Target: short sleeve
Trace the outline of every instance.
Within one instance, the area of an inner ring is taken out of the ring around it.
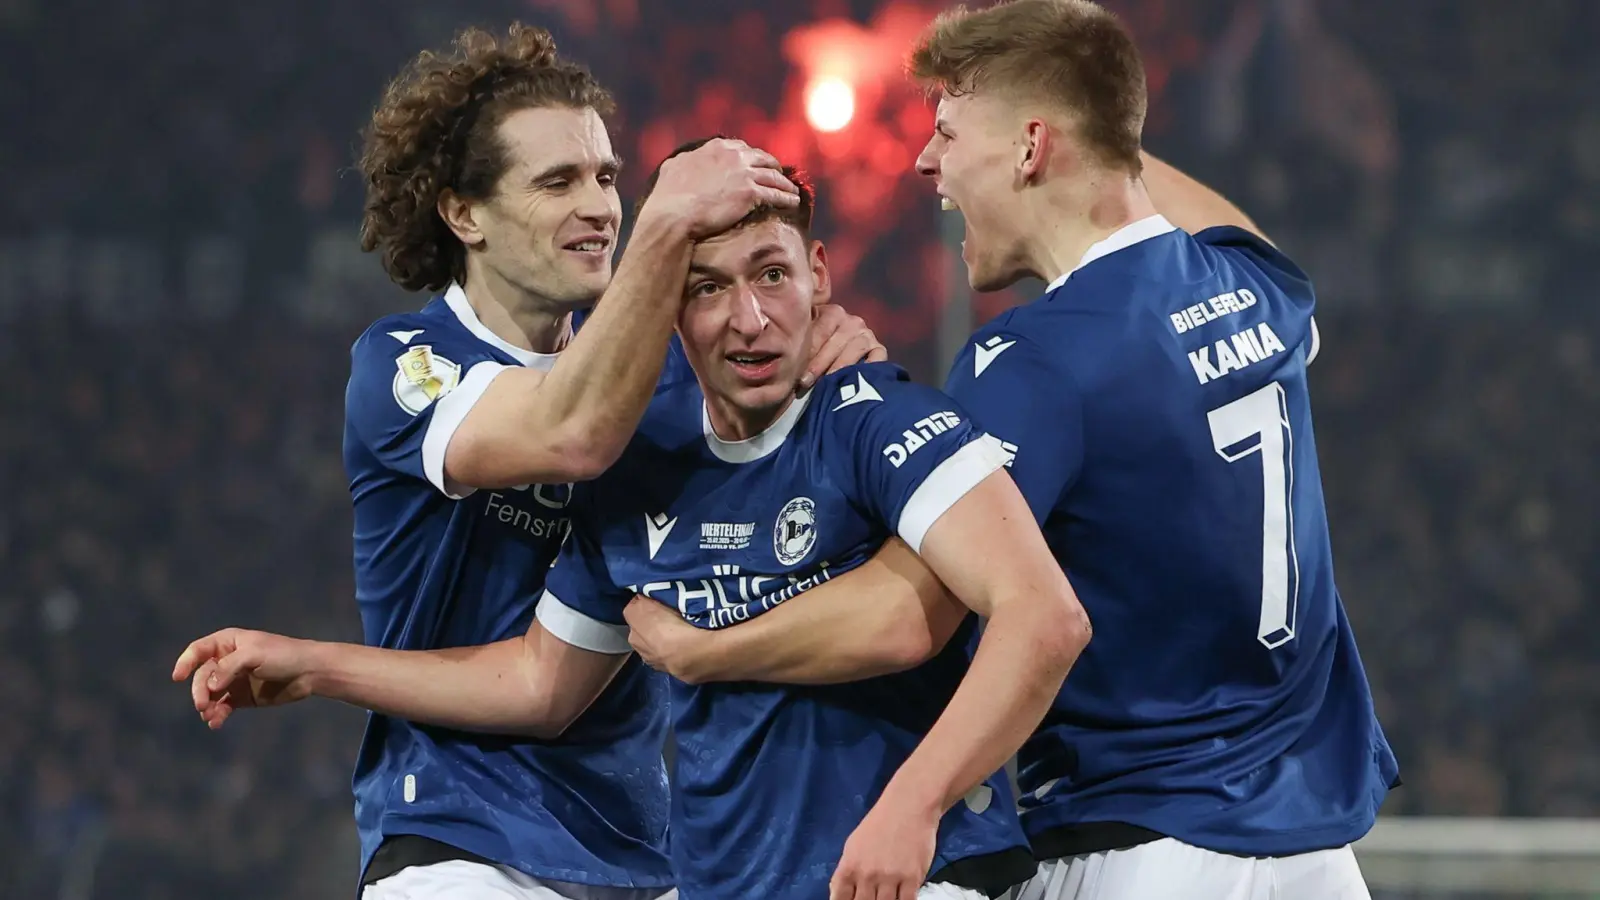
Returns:
[[[1077,477],[1083,462],[1082,398],[1072,378],[1034,343],[1017,333],[987,330],[965,347],[954,363],[946,384],[947,393],[965,408],[979,411],[977,424],[998,441],[1007,458],[1006,465],[1040,525]]]
[[[997,442],[978,431],[958,404],[936,389],[912,383],[899,368],[881,364],[858,367],[832,382],[827,398],[831,420],[826,439],[836,443],[822,450],[851,500],[885,523],[913,549],[919,551],[925,535],[937,519],[982,480],[1003,466],[1005,457]]]
[[[443,334],[431,340],[426,331],[385,330],[380,326],[363,335],[352,348],[352,371],[346,394],[346,417],[356,436],[386,468],[427,480],[453,500],[470,495],[473,489],[447,483],[444,472],[445,452],[454,433],[478,399],[507,365],[489,358],[465,341]]]
[[[537,607],[536,616],[541,625],[554,636],[568,644],[599,653],[622,654],[631,652],[623,611],[633,594],[615,585],[608,569],[596,523],[593,483],[575,485],[573,499],[569,507],[571,530],[546,580],[544,593]]]

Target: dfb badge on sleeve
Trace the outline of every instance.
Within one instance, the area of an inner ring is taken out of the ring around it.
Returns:
[[[430,345],[421,345],[411,348],[396,359],[397,371],[393,384],[393,393],[398,404],[411,415],[417,415],[430,404],[453,389],[459,381],[460,367],[455,363],[441,356],[433,355]]]

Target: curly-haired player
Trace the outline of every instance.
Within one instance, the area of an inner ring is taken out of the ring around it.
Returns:
[[[448,54],[422,53],[389,86],[371,121],[361,165],[369,189],[360,240],[402,288],[440,292],[419,311],[381,318],[353,346],[343,451],[353,496],[356,587],[367,644],[394,649],[466,648],[524,634],[568,526],[571,483],[596,477],[622,453],[659,382],[690,376],[671,337],[695,240],[727,229],[758,207],[792,208],[799,193],[767,153],[722,139],[665,163],[614,276],[611,263],[622,213],[615,182],[620,164],[602,121],[613,101],[585,69],[559,57],[548,31],[518,25],[504,37],[469,29]],[[473,735],[377,713],[370,717],[353,781],[365,897],[572,897],[632,900],[660,896],[673,884],[664,851],[667,805],[662,688],[655,675],[636,663],[626,666],[585,713],[536,742]],[[883,353],[858,320],[830,307],[811,372]],[[235,708],[288,702],[309,694],[312,684],[264,696],[238,685],[215,685],[214,728]],[[196,695],[210,693],[217,646],[208,654],[186,654],[174,677],[194,676]],[[558,683],[539,683],[540,703],[554,710],[572,701]]]

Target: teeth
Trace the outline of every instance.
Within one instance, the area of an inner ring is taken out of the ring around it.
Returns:
[[[941,209],[947,211],[956,210],[957,206],[952,200],[947,197],[941,197]]]
[[[604,249],[605,245],[603,241],[586,241],[574,245],[575,249],[581,251],[596,251]]]

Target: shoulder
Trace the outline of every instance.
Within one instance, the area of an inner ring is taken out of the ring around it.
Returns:
[[[990,382],[1002,381],[1009,376],[1064,371],[1064,363],[1071,354],[1071,343],[1080,332],[1062,320],[1070,311],[1057,308],[1046,302],[1046,298],[1008,310],[975,331],[953,363],[949,383],[983,380],[986,376]]]
[[[441,301],[435,300],[422,309],[386,316],[377,320],[358,337],[352,346],[352,360],[357,365],[388,359],[399,359],[409,354],[415,357],[425,355],[459,366],[489,359],[498,359],[495,349],[469,332]]]
[[[499,366],[514,364],[513,360],[500,357],[492,347],[468,332],[441,301],[435,300],[422,310],[386,316],[371,324],[351,346],[351,373],[347,395],[349,408],[369,409],[377,397],[389,397],[412,417],[461,385],[473,367],[487,361]]]
[[[1289,257],[1262,237],[1244,229],[1234,226],[1219,226],[1200,231],[1192,236],[1193,243],[1204,250],[1249,261],[1273,277],[1273,281],[1283,287],[1292,288],[1310,283],[1309,276]]]
[[[859,363],[824,376],[813,389],[813,415],[826,416],[832,420],[847,421],[871,416],[879,412],[930,401],[947,402],[948,398],[940,390],[913,382],[908,373],[895,363]]]
[[[892,364],[876,363],[850,367],[819,380],[810,414],[820,420],[816,426],[824,442],[823,455],[830,458],[850,458],[868,450],[878,454],[884,445],[909,432],[942,434],[961,425],[969,418],[958,403],[942,390],[914,382],[904,370]]]

